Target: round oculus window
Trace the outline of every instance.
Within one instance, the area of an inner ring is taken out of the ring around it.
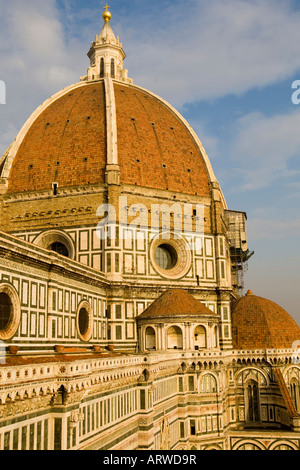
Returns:
[[[165,278],[176,279],[183,277],[187,273],[191,266],[191,259],[190,248],[185,240],[177,235],[169,233],[162,233],[155,238],[152,242],[150,250],[150,256],[152,264],[158,274]]]
[[[169,270],[173,269],[176,265],[178,260],[178,256],[176,250],[173,246],[163,243],[156,248],[155,253],[155,260],[157,264],[161,269],[165,270]]]
[[[84,301],[80,303],[80,304],[77,311],[77,328],[78,334],[81,340],[85,342],[89,341],[92,335],[92,310],[90,304],[86,301]]]
[[[8,284],[2,284],[0,287],[0,340],[8,340],[12,338],[15,334],[19,326],[20,320],[20,302],[17,291],[16,292],[15,288]]]
[[[0,294],[0,331],[5,331],[11,322],[13,311],[13,307],[12,302],[10,298],[6,293],[2,292]]]
[[[79,330],[81,336],[85,336],[88,330],[89,324],[89,315],[86,309],[85,308],[81,308],[79,312],[78,322]]]

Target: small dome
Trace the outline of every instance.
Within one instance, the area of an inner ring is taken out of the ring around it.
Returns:
[[[241,298],[236,304],[232,313],[232,324],[233,346],[236,349],[241,349],[292,348],[293,342],[300,339],[300,328],[290,315],[281,307],[275,303],[264,298],[256,296],[249,290],[247,295]]]
[[[188,316],[213,316],[217,317],[217,315],[186,291],[182,289],[170,289],[157,298],[138,318],[163,317]]]

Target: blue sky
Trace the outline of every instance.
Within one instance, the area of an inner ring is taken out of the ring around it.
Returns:
[[[135,83],[160,95],[179,110],[196,131],[208,154],[230,209],[246,211],[248,216],[248,234],[249,248],[255,251],[255,256],[251,258],[245,280],[245,290],[250,289],[256,294],[270,299],[280,304],[300,323],[300,249],[300,106],[292,103],[292,82],[300,79],[300,0],[282,0],[113,0],[108,3],[111,7],[113,31],[120,37],[127,55],[125,65]],[[73,0],[0,0],[0,79],[6,82],[6,105],[0,105],[0,154],[8,147],[27,118],[41,102],[67,85],[78,81],[89,65],[87,55],[91,42],[102,28],[102,8],[106,2]]]

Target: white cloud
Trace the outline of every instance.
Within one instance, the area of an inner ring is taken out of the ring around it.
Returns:
[[[300,113],[298,109],[290,113],[268,117],[260,113],[252,113],[245,116],[236,123],[235,132],[235,140],[233,144],[231,157],[235,166],[234,174],[240,178],[239,190],[253,190],[270,186],[278,180],[282,181],[292,179],[300,175],[299,170],[293,169],[289,163],[292,157],[300,156]]]
[[[78,40],[73,40],[67,45],[63,26],[59,18],[55,0],[40,1],[36,0],[14,0],[10,2],[0,0],[1,16],[0,41],[0,68],[1,74],[0,79],[6,83],[6,105],[0,108],[0,154],[2,154],[10,144],[25,121],[38,105],[54,93],[68,85],[79,80],[80,62],[82,58],[81,76],[85,73],[87,59],[83,54],[78,57]]]
[[[247,1],[243,0],[214,0],[213,2],[190,0],[186,8],[186,2],[174,2],[168,8],[162,3],[159,18],[156,9],[152,12],[155,22],[140,9],[133,26],[132,16],[123,14],[122,24],[112,21],[112,27],[123,43],[128,57],[125,62],[130,77],[134,78],[135,83],[154,91],[178,107],[198,100],[218,98],[227,94],[239,94],[255,87],[265,86],[285,78],[300,68],[300,58],[298,47],[300,40],[300,12],[292,12],[290,1],[260,0]],[[42,1],[38,0],[14,0],[10,2],[0,0],[2,23],[0,30],[0,78],[7,82],[7,103],[4,114],[1,108],[0,121],[19,127],[33,110],[49,96],[69,84],[79,80],[80,76],[85,74],[88,63],[86,55],[90,42],[101,29],[101,7],[95,19],[87,5],[72,9],[70,1],[66,1],[64,15],[59,16],[55,0]],[[217,143],[212,135],[205,140],[213,150],[217,152]],[[1,141],[0,153],[11,143]],[[242,134],[240,144],[242,149]]]
[[[270,218],[267,213],[265,217],[254,217],[248,220],[247,225],[248,239],[252,242],[259,240],[272,240],[283,239],[287,238],[291,236],[296,237],[300,237],[300,219],[294,216],[286,217],[287,215],[279,213],[276,218]]]
[[[262,87],[283,80],[300,68],[299,44],[300,40],[300,13],[292,10],[290,1],[260,0],[247,1],[243,0],[214,0],[213,2],[201,1],[190,2],[189,8],[185,8],[185,14],[178,22],[170,24],[168,16],[163,24],[161,19],[158,28],[153,23],[135,22],[135,30],[128,33],[125,44],[128,54],[128,68],[135,81],[150,89],[156,86],[157,92],[168,99],[177,106],[197,100],[212,99],[229,94],[240,94],[256,87]]]

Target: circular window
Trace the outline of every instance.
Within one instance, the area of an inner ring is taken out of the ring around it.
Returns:
[[[191,266],[191,256],[189,247],[186,241],[178,235],[167,233],[163,233],[156,237],[152,242],[150,250],[150,256],[152,264],[156,271],[163,277],[171,279],[177,279],[184,276],[187,273]]]
[[[84,302],[81,302],[77,310],[77,328],[78,334],[81,340],[85,342],[89,341],[92,335],[92,310],[90,304],[86,301],[82,301]]]
[[[81,308],[79,312],[78,324],[79,328],[79,333],[80,331],[81,336],[85,336],[88,330],[89,324],[89,315],[86,309],[85,308]]]
[[[20,303],[17,291],[9,284],[0,285],[0,340],[8,340],[12,338],[15,334],[19,326],[20,320]]]
[[[173,246],[163,243],[156,248],[155,255],[155,260],[157,264],[161,269],[168,270],[173,269],[176,265],[178,260],[178,256],[176,250]]]

